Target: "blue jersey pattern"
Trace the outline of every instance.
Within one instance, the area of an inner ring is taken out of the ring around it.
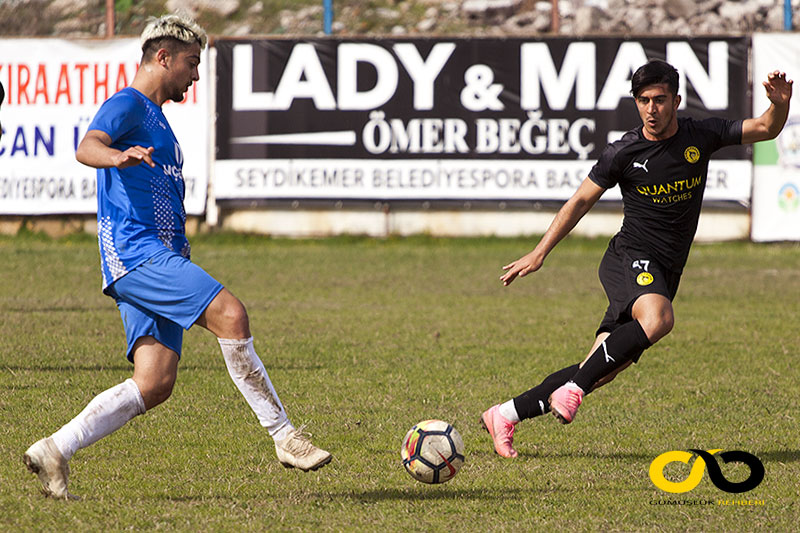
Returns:
[[[128,87],[115,94],[103,104],[88,129],[99,130],[109,135],[112,141],[110,146],[123,151],[133,146],[153,147],[154,168],[145,163],[123,169],[109,168],[97,170],[98,234],[104,290],[111,284],[165,248],[190,258],[190,247],[184,231],[186,218],[183,202],[185,195],[185,185],[182,174],[183,155],[179,144],[160,107],[137,90]]]

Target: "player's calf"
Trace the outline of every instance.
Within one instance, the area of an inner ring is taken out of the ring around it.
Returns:
[[[230,339],[218,338],[227,368],[232,379],[257,417],[262,426],[266,428],[275,441],[276,453],[280,462],[288,468],[296,467],[304,471],[315,470],[330,462],[332,454],[313,445],[302,429],[295,429],[291,424],[262,362],[255,351],[252,337],[244,339]]]

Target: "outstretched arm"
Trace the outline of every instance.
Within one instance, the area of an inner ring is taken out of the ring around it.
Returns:
[[[537,271],[542,265],[546,257],[550,252],[574,227],[578,222],[592,207],[606,190],[596,184],[587,177],[575,193],[559,210],[550,226],[533,251],[519,259],[503,267],[506,272],[500,279],[506,287],[518,276],[523,277],[528,274]]]
[[[742,128],[742,143],[751,143],[773,139],[780,133],[788,117],[793,81],[787,80],[785,72],[774,71],[768,75],[767,81],[763,82],[770,104],[769,108],[759,117],[744,120]]]
[[[153,147],[134,146],[124,151],[109,147],[112,141],[110,136],[101,130],[89,130],[76,150],[76,159],[85,165],[96,168],[108,168],[112,167],[123,168],[137,165],[145,161],[149,166],[156,167],[151,156],[154,151]]]

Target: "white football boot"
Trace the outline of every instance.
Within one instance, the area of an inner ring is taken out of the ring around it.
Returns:
[[[45,495],[58,499],[76,500],[80,498],[69,493],[67,487],[70,470],[68,463],[56,446],[52,438],[44,438],[33,444],[23,455],[23,461],[29,470],[37,475],[41,484]]]
[[[289,468],[296,467],[304,471],[317,470],[331,461],[332,457],[330,453],[313,445],[306,434],[301,429],[293,429],[284,440],[275,442],[276,453],[277,457],[284,467]]]

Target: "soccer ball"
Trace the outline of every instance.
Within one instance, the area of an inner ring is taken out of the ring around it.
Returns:
[[[408,473],[415,479],[422,482],[432,484],[443,483],[453,478],[464,463],[464,446],[462,438],[453,426],[446,422],[439,420],[426,420],[418,423],[410,429],[403,440],[401,451],[402,463]]]

